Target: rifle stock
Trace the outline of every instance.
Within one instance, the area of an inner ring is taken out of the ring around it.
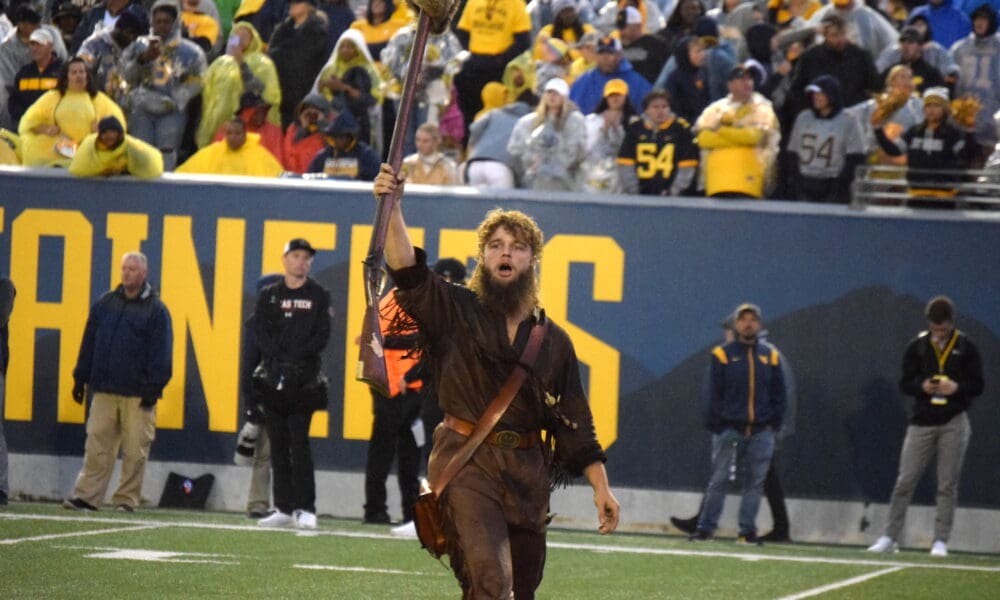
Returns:
[[[359,361],[355,378],[364,382],[386,397],[390,394],[383,352],[383,343],[379,311],[379,304],[385,241],[389,218],[399,198],[397,190],[396,194],[383,194],[377,198],[372,235],[364,264],[366,306],[359,351]],[[389,150],[389,163],[394,172],[399,172],[402,162],[402,151],[411,116],[417,84],[422,69],[423,59],[430,28],[430,19],[425,11],[421,11],[417,25]]]

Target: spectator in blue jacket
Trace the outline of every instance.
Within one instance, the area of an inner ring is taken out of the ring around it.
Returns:
[[[781,429],[786,405],[786,387],[778,349],[758,338],[761,328],[761,309],[753,304],[745,303],[738,306],[733,314],[736,340],[713,348],[708,383],[706,387],[706,426],[712,433],[712,471],[705,495],[704,507],[697,529],[689,538],[693,541],[709,541],[715,532],[723,508],[728,480],[734,476],[738,458],[746,467],[739,513],[738,543],[760,545],[755,523],[765,480],[775,447],[775,432]]]
[[[924,16],[927,20],[934,40],[946,48],[950,48],[954,43],[970,34],[972,30],[971,20],[968,16],[953,4],[953,0],[928,0],[927,4],[915,8],[910,17]]]
[[[124,254],[121,263],[121,284],[105,294],[91,308],[73,375],[75,382],[71,397],[78,403],[83,403],[88,393],[92,394],[83,464],[71,497],[62,504],[68,509],[95,511],[103,501],[119,449],[123,457],[119,485],[111,500],[118,510],[132,512],[139,505],[145,466],[155,434],[155,406],[172,374],[172,331],[170,315],[155,291],[147,281],[148,269],[146,256],[137,251]]]
[[[612,79],[621,79],[627,83],[629,90],[628,94],[633,106],[640,106],[644,97],[652,88],[650,83],[632,67],[631,63],[623,57],[621,42],[616,38],[606,36],[597,42],[597,66],[583,73],[573,84],[570,90],[570,98],[584,115],[592,113],[603,98],[604,85]]]

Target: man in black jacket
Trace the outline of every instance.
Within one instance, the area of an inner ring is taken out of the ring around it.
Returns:
[[[141,252],[129,252],[121,260],[121,285],[105,294],[91,308],[73,374],[75,382],[71,397],[78,403],[83,403],[88,392],[93,394],[86,429],[87,434],[82,468],[77,478],[72,495],[62,506],[74,510],[97,510],[105,495],[120,446],[123,458],[119,485],[111,500],[118,510],[133,512],[140,502],[145,466],[155,434],[156,417],[155,406],[172,374],[172,328],[169,312],[147,280],[147,259]]]
[[[270,440],[273,478],[273,496],[276,512],[258,522],[262,527],[316,528],[315,483],[309,436],[309,428],[314,411],[325,407],[327,400],[326,379],[322,372],[320,355],[330,336],[330,295],[326,289],[308,276],[316,252],[306,239],[296,238],[286,243],[283,261],[285,271],[284,278],[260,291],[255,308],[253,330],[262,359],[253,376],[264,407],[266,429]]]
[[[935,557],[947,556],[947,543],[952,527],[962,466],[971,433],[967,412],[973,399],[983,393],[984,386],[981,359],[977,347],[965,334],[954,327],[954,307],[950,299],[943,295],[930,299],[925,312],[929,328],[908,344],[904,355],[899,386],[902,393],[914,397],[914,407],[901,452],[898,476],[891,497],[888,521],[885,532],[867,551],[881,553],[898,551],[898,540],[904,525],[906,512],[915,489],[933,455],[937,455],[937,497],[934,539],[930,554]]]
[[[281,90],[281,116],[283,129],[295,120],[296,108],[310,90],[316,77],[324,65],[329,54],[326,17],[316,9],[316,0],[292,0],[289,6],[288,15],[275,29],[270,39],[267,52],[275,64],[279,78]]]

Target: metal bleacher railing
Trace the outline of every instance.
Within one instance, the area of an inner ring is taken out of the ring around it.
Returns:
[[[1000,170],[922,170],[891,166],[859,166],[856,171],[851,191],[851,206],[860,209],[870,206],[906,206],[924,208],[947,208],[981,210],[1000,210]]]

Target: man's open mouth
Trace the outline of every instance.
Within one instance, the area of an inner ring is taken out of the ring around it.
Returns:
[[[507,263],[501,263],[498,267],[498,271],[501,273],[509,273],[513,271],[513,268],[511,264]]]

